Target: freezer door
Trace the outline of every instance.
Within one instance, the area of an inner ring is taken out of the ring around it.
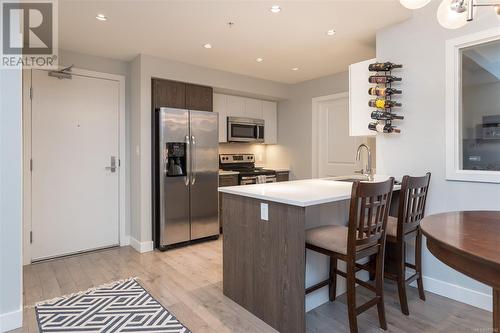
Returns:
[[[191,188],[191,239],[197,239],[219,234],[218,203],[218,114],[214,112],[196,111],[190,111],[191,127],[191,141],[192,153],[191,157],[192,169],[190,180]]]
[[[159,131],[159,161],[160,199],[160,245],[163,246],[169,245],[190,240],[189,205],[189,168],[190,160],[189,111],[180,109],[160,108]]]

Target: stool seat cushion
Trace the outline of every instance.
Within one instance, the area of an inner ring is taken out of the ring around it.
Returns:
[[[388,218],[386,230],[386,234],[389,236],[397,237],[397,233],[398,219],[394,217],[389,216]]]
[[[312,245],[334,252],[340,253],[346,255],[347,253],[348,227],[344,226],[332,225],[323,226],[310,229],[306,231],[306,243]]]

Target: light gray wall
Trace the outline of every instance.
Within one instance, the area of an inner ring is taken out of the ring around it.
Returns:
[[[131,87],[130,69],[131,63],[123,61],[90,55],[64,50],[59,50],[59,65],[63,67],[72,65],[76,68],[99,72],[111,74],[121,75],[125,76],[125,111],[126,117],[125,121],[126,131],[125,135],[126,141],[126,154],[124,162],[127,167],[126,170],[126,210],[125,223],[126,227],[125,234],[130,235],[130,182],[131,178],[130,163],[130,135],[131,131],[130,127],[131,123],[130,119],[131,109],[130,91]]]
[[[328,76],[321,78],[303,82],[289,86],[289,99],[278,103],[278,141],[279,145],[269,147],[267,153],[267,162],[272,165],[289,165],[291,169],[291,178],[298,179],[310,178],[312,174],[311,149],[312,145],[312,98],[349,91],[348,90],[348,73],[346,67],[346,72]]]
[[[427,214],[458,210],[500,210],[500,184],[494,184],[445,181],[445,40],[493,27],[499,24],[492,10],[481,9],[477,19],[463,28],[456,30],[446,30],[439,25],[436,19],[436,10],[439,3],[437,1],[420,10],[415,10],[412,18],[404,22],[381,31],[377,34],[377,59],[381,61],[390,61],[403,64],[402,102],[405,119],[401,124],[402,135],[377,135],[377,167],[379,173],[399,176],[405,174],[421,175],[428,171],[433,172],[427,208]],[[455,298],[459,299],[464,295],[469,300],[475,296],[484,299],[482,293],[491,294],[491,289],[456,272],[440,262],[426,251],[424,257],[424,275],[432,279],[437,286],[443,280],[449,292],[456,293]],[[454,289],[450,284],[457,285],[466,289]]]
[[[22,75],[20,70],[9,69],[0,71],[0,331],[5,331],[19,327],[22,323],[22,111]]]

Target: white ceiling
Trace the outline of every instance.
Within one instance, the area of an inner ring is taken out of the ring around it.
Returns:
[[[285,83],[294,83],[347,70],[348,64],[374,57],[375,51],[375,34],[377,30],[409,18],[412,12],[401,6],[397,0],[372,1],[236,1],[109,1],[59,0],[59,28],[60,48],[78,52],[124,60],[130,60],[140,53]],[[280,4],[283,10],[276,15],[268,10],[272,4]],[[95,19],[97,13],[105,14],[109,19],[104,23]],[[333,28],[337,33],[332,37],[326,35],[326,31]],[[208,51],[201,46],[207,42],[214,47]],[[265,59],[260,64],[255,61],[258,56]],[[227,25],[230,20],[236,24],[231,28]],[[299,67],[299,71],[292,71],[291,67]]]

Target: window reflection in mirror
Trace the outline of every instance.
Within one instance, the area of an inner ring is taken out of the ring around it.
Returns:
[[[500,171],[500,40],[477,45],[461,49],[461,71],[462,75],[461,86],[462,103],[461,108],[461,131],[462,145],[461,150],[463,170],[477,170]]]

